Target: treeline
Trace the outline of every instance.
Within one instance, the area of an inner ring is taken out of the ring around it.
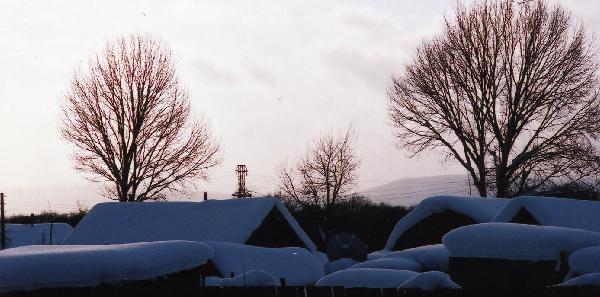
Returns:
[[[375,203],[364,197],[355,196],[349,199],[341,201],[337,203],[329,218],[327,223],[333,234],[345,232],[351,233],[357,235],[366,245],[369,252],[383,249],[392,230],[397,222],[409,212],[414,207],[394,206],[382,203]],[[322,227],[323,220],[323,209],[304,207],[296,207],[288,205],[289,210],[299,223],[304,230],[315,243],[320,251],[325,251],[326,241],[326,236]]]
[[[78,224],[81,219],[87,214],[87,210],[84,209],[76,211],[67,213],[61,213],[45,211],[37,214],[30,215],[26,215],[22,214],[9,216],[5,219],[7,223],[18,224],[28,224],[51,223],[66,223],[74,227]]]

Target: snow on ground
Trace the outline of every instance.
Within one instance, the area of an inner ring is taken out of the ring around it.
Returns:
[[[41,224],[6,224],[7,247],[10,248],[31,245],[61,244],[66,237],[70,234],[73,229],[69,224],[63,223],[43,223]]]
[[[569,199],[545,197],[524,196],[511,199],[510,201],[494,219],[493,222],[510,222],[517,213],[522,209],[526,209],[541,225],[562,227],[600,232],[600,202],[592,201]]]
[[[278,286],[279,282],[273,275],[263,270],[251,270],[241,275],[236,276],[232,278],[218,278],[210,277],[205,280],[205,285],[208,286],[237,286],[235,287],[244,286]]]
[[[285,278],[288,285],[312,285],[318,281],[324,274],[324,269],[322,263],[315,258],[312,253],[303,248],[290,247],[286,248],[265,248],[231,243],[215,242],[205,242],[214,249],[214,255],[212,261],[221,274],[225,277],[230,277],[232,271],[235,277],[251,270],[263,270],[274,276],[279,284],[280,278]]]
[[[348,288],[356,287],[379,288],[396,288],[409,279],[417,274],[416,272],[399,270],[367,268],[362,268],[360,269],[354,269],[342,270],[325,276],[318,281],[316,285],[319,286],[342,286]]]
[[[593,286],[600,287],[600,273],[592,273],[590,274],[585,274],[571,279],[559,285],[564,286]]]
[[[457,228],[444,236],[443,243],[449,252],[450,256],[455,257],[494,258],[517,260],[558,260],[561,252],[569,253],[585,247],[600,245],[600,234],[588,231],[557,227],[526,225],[506,223],[485,223]]]
[[[419,272],[423,269],[417,261],[409,258],[398,257],[396,258],[390,258],[380,259],[369,261],[364,262],[356,264],[347,269],[368,268],[390,269],[399,270],[405,270]]]
[[[360,263],[359,262],[353,259],[347,258],[341,258],[336,260],[329,262],[325,264],[325,272],[328,274],[334,273],[334,272],[346,269],[358,263]]]
[[[179,241],[168,241],[166,242],[138,243],[117,245],[101,245],[73,246],[65,245],[27,246],[4,250],[0,252],[0,292],[45,288],[68,287],[93,287],[105,283],[115,283],[126,281],[150,279],[197,267],[207,262],[214,252],[210,246],[199,242]]]
[[[65,244],[110,244],[157,241],[174,240],[209,241],[229,242],[243,244],[260,225],[265,217],[274,207],[278,209],[286,219],[290,225],[309,250],[315,251],[316,247],[297,222],[277,198],[253,198],[251,199],[211,200],[200,202],[160,202],[138,203],[122,203],[118,202],[97,204],[82,220],[71,234],[65,240]]]
[[[392,250],[398,239],[408,230],[420,221],[435,213],[440,213],[450,209],[455,212],[469,217],[478,222],[489,222],[497,215],[507,202],[507,199],[483,198],[444,196],[435,196],[426,199],[420,202],[417,207],[404,217],[400,219],[392,231],[385,246],[384,250]]]
[[[420,264],[423,271],[448,271],[449,255],[447,250],[443,244],[438,244],[434,245],[430,245],[393,252],[385,255],[380,259],[399,258],[411,259]]]
[[[442,272],[436,271],[431,271],[418,274],[409,279],[400,286],[400,288],[408,288],[419,289],[427,291],[431,291],[442,288],[449,289],[460,289],[460,286],[453,282],[447,274]]]
[[[570,270],[570,274],[576,274],[578,275],[583,274],[596,273],[600,273],[600,245],[591,247],[580,249],[572,253],[569,257],[568,261]]]

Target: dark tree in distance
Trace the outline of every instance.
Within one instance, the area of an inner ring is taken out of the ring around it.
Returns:
[[[84,71],[77,71],[66,96],[66,103],[63,107],[63,116],[60,128],[62,136],[76,147],[74,154],[74,167],[79,171],[90,174],[90,179],[100,182],[108,182],[106,189],[109,198],[123,202],[165,199],[165,191],[183,191],[185,186],[193,186],[196,179],[207,180],[209,170],[221,163],[220,147],[206,122],[192,120],[188,95],[183,90],[177,77],[170,50],[162,43],[149,36],[131,35],[106,44],[104,51],[94,57]]]
[[[449,159],[454,159],[467,170],[481,196],[487,196],[490,189],[499,197],[509,197],[532,191],[555,181],[581,178],[596,171],[596,151],[593,145],[600,127],[597,69],[595,47],[582,26],[575,25],[569,13],[559,6],[549,6],[542,0],[515,3],[509,0],[478,0],[468,6],[460,5],[452,19],[446,19],[443,32],[433,39],[423,42],[412,61],[406,67],[403,75],[394,79],[388,94],[389,112],[400,147],[410,149],[415,155],[430,149],[441,149]]]
[[[321,210],[324,222],[323,227],[328,230],[327,221],[335,207],[339,202],[350,197],[354,188],[360,163],[354,152],[352,130],[348,129],[345,133],[337,135],[332,133],[324,135],[316,139],[305,155],[294,166],[282,168],[279,175],[280,179],[280,196],[289,204]]]

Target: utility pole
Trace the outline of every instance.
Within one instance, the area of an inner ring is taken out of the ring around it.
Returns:
[[[252,195],[247,189],[245,184],[245,180],[248,173],[248,171],[245,165],[237,165],[237,167],[235,171],[237,173],[238,179],[238,187],[236,192],[231,195],[238,198],[252,197]]]
[[[0,193],[0,250],[4,250],[6,247],[6,239],[5,220],[5,212],[4,207],[5,203],[4,198],[4,193]]]

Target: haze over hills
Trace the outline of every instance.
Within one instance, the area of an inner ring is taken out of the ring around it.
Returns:
[[[440,175],[436,176],[409,178],[405,178],[394,181],[362,191],[361,193],[368,197],[375,202],[383,202],[392,205],[403,205],[408,206],[416,204],[425,198],[432,196],[441,195],[467,196],[476,195],[476,190],[469,187],[468,179],[466,175]]]

